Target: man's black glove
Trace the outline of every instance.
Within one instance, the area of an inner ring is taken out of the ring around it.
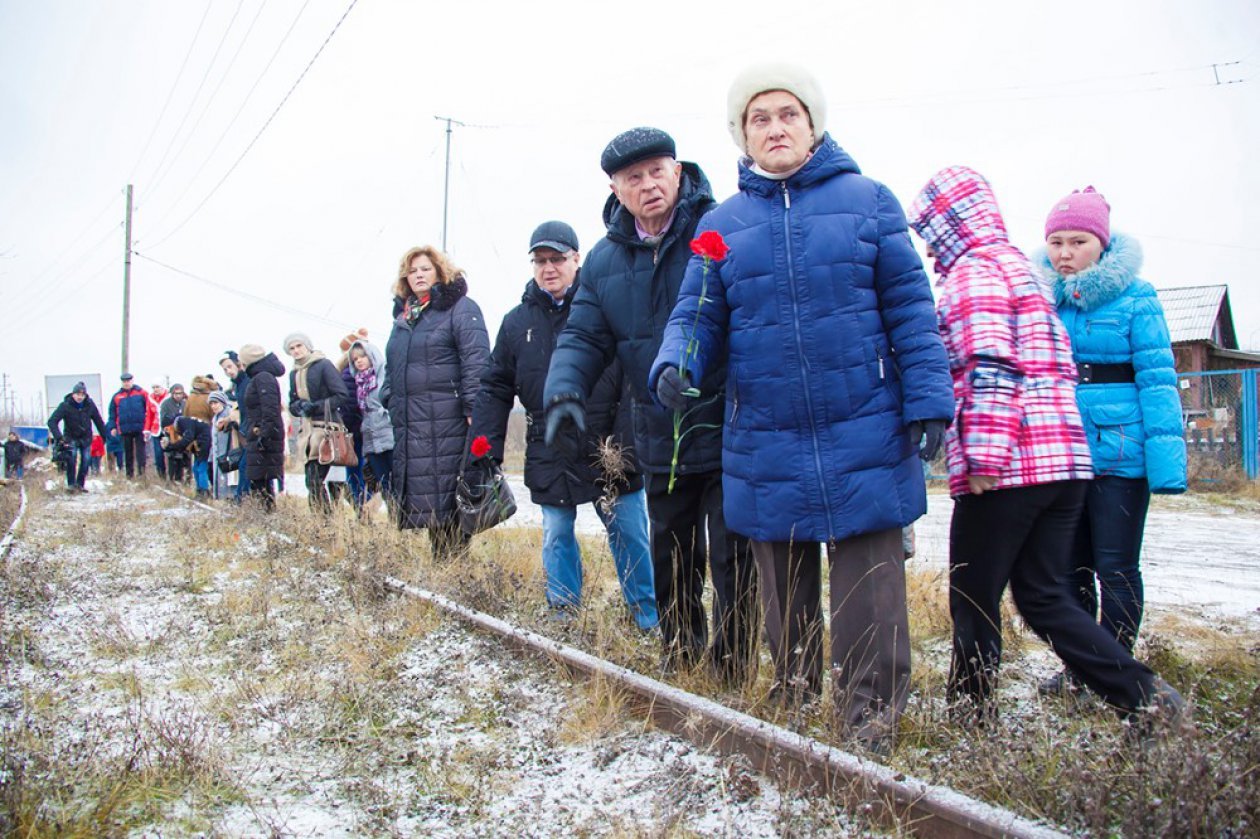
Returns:
[[[293,400],[290,404],[290,413],[296,416],[310,416],[314,409],[314,404],[308,400],[298,398]]]
[[[556,447],[559,454],[566,459],[576,458],[578,438],[585,432],[586,426],[585,409],[575,396],[561,396],[553,400],[547,411],[544,444],[549,447]],[[574,426],[575,432],[570,431],[569,425]]]
[[[921,459],[925,461],[932,461],[937,455],[941,447],[945,430],[949,422],[942,420],[912,421],[908,427],[910,441],[913,447],[919,448],[921,443],[920,454]]]
[[[685,413],[696,396],[696,393],[690,382],[689,376],[686,372],[680,373],[678,369],[672,366],[667,366],[662,371],[657,379],[656,392],[659,402],[668,409],[681,413]]]

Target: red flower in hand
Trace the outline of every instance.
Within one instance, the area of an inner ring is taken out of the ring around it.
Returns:
[[[491,446],[486,436],[482,435],[477,437],[472,441],[470,449],[474,458],[482,458],[491,452]]]
[[[722,260],[729,252],[729,247],[719,233],[715,231],[706,231],[690,243],[691,250],[698,255],[715,260]]]

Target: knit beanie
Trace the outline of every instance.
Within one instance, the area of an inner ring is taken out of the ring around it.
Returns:
[[[728,95],[728,128],[742,154],[747,152],[747,140],[744,130],[744,120],[747,108],[752,99],[764,92],[782,90],[792,94],[802,103],[808,112],[812,123],[815,148],[822,141],[826,126],[827,105],[820,86],[812,74],[802,68],[784,63],[771,63],[751,66],[740,73],[732,83]]]
[[[1083,231],[1098,236],[1104,249],[1108,246],[1110,238],[1109,213],[1110,207],[1104,197],[1091,186],[1087,186],[1084,190],[1077,190],[1055,203],[1046,220],[1044,234],[1047,239],[1054,233],[1067,230]]]
[[[257,344],[246,344],[239,349],[238,355],[241,365],[248,368],[251,365],[263,359],[267,354],[265,348]]]
[[[291,355],[290,348],[293,343],[299,342],[305,345],[310,352],[316,350],[311,340],[307,334],[299,332],[294,332],[285,337],[283,344],[283,349],[286,354]]]
[[[220,390],[216,390],[208,395],[208,402],[217,402],[225,406],[229,404],[228,398],[224,392]]]

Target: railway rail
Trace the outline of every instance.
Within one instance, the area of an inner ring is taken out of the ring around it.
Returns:
[[[584,677],[601,680],[625,693],[634,711],[701,748],[745,756],[756,770],[788,786],[820,789],[854,812],[862,812],[875,822],[928,839],[962,839],[966,837],[1010,837],[1014,839],[1046,839],[1065,836],[1061,831],[947,788],[922,781],[882,765],[680,689],[510,623],[394,577],[385,576],[381,581],[386,590],[423,602],[444,613],[493,636],[512,648],[551,660]],[[221,510],[158,486],[158,490],[207,511],[222,514]],[[294,541],[284,533],[273,534],[290,543]]]

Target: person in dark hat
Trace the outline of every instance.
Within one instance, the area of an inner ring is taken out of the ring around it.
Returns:
[[[106,428],[98,408],[89,396],[84,382],[77,382],[50,417],[47,424],[51,434],[54,448],[68,448],[66,464],[66,480],[68,489],[72,492],[87,493],[85,483],[90,463],[90,452],[93,424],[104,437]]]
[[[226,350],[221,355],[218,362],[231,386],[228,396],[236,402],[239,415],[239,426],[243,429],[248,427],[249,418],[246,409],[244,396],[247,391],[250,378],[237,352],[233,350]],[[239,504],[248,488],[248,480],[238,480],[235,489],[235,501]],[[238,468],[242,476],[246,474],[248,453],[246,448]]]
[[[574,530],[577,507],[591,503],[608,531],[608,540],[628,609],[640,629],[651,630],[658,624],[643,480],[635,457],[628,400],[624,400],[622,367],[614,361],[601,376],[587,405],[590,420],[584,434],[575,433],[564,445],[545,445],[543,389],[556,341],[568,320],[573,299],[581,284],[579,243],[575,231],[563,221],[544,221],[531,235],[529,251],[533,277],[526,283],[521,303],[503,318],[473,410],[471,436],[486,436],[490,451],[465,470],[465,479],[475,487],[492,481],[495,462],[501,462],[509,415],[517,398],[527,412],[525,483],[543,515],[543,560],[548,605],[564,615],[581,605],[583,588],[582,554]],[[601,469],[600,443],[611,438],[621,453],[619,475]]]
[[[697,164],[677,161],[674,139],[660,129],[640,126],[617,135],[604,150],[599,163],[612,182],[603,217],[608,233],[589,252],[565,331],[559,337],[546,382],[544,402],[547,407],[546,440],[548,446],[586,427],[592,394],[605,368],[616,357],[629,385],[636,453],[646,477],[656,595],[662,635],[664,673],[700,660],[708,647],[709,630],[702,598],[707,564],[713,576],[715,595],[715,633],[709,659],[720,679],[732,685],[755,673],[757,607],[755,573],[746,539],[728,531],[723,513],[721,461],[725,368],[718,364],[699,384],[707,397],[680,421],[676,448],[674,414],[655,403],[647,389],[647,376],[681,285],[697,223],[715,204],[707,178]]]
[[[112,427],[111,434],[122,439],[126,474],[128,478],[143,477],[146,460],[146,435],[156,419],[154,405],[143,388],[135,384],[131,373],[123,372],[120,377],[121,387],[110,400],[108,412],[109,423]]]

